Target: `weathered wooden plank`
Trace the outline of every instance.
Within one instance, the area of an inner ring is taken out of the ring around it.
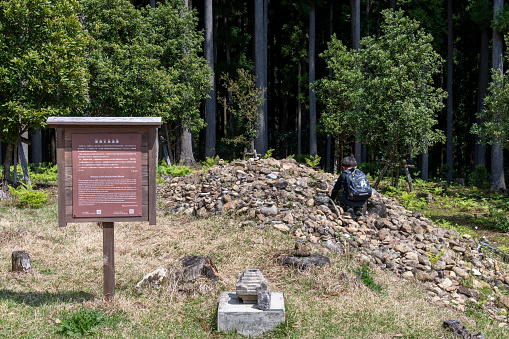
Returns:
[[[117,222],[144,221],[148,221],[148,205],[142,205],[142,217],[102,217],[80,218],[74,218],[72,214],[72,206],[65,206],[66,214],[66,219],[67,223],[93,222],[109,222],[113,221]]]
[[[148,161],[149,165],[148,170],[148,179],[150,184],[148,193],[149,199],[149,225],[156,225],[156,177],[157,157],[158,153],[157,130],[154,128],[149,130],[149,134]]]
[[[142,126],[142,125],[159,127],[163,120],[159,117],[49,117],[47,120],[47,124],[51,127],[62,127],[87,126],[92,126],[96,125],[103,126],[123,126],[127,125]]]
[[[64,143],[65,129],[61,128],[57,130],[56,136],[57,152],[57,173],[61,173],[58,175],[58,224],[61,228],[66,226],[66,212],[65,208],[66,204],[65,189],[65,184],[66,176],[60,174],[66,172],[65,171],[65,152]]]
[[[103,266],[104,288],[104,295],[106,300],[110,300],[114,297],[115,293],[115,283],[114,248],[114,222],[103,222]]]

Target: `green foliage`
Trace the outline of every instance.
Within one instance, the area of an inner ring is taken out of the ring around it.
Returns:
[[[488,91],[488,95],[484,98],[485,110],[477,114],[478,118],[482,119],[483,123],[479,124],[474,124],[471,129],[472,133],[480,135],[487,144],[492,144],[494,140],[498,140],[506,149],[509,145],[508,143],[509,139],[509,70],[504,74],[493,73],[491,82]]]
[[[99,310],[93,310],[81,308],[78,312],[72,314],[66,318],[62,320],[60,327],[57,332],[59,334],[72,337],[81,336],[92,334],[99,333],[97,327],[103,325],[106,320],[106,316]]]
[[[470,186],[475,186],[481,188],[486,188],[489,186],[490,174],[487,169],[485,165],[478,165],[473,172],[469,174],[467,180],[467,184]]]
[[[370,174],[368,175],[374,176],[372,177],[378,176],[381,171],[381,166],[380,162],[366,162],[358,165],[358,168],[367,175]]]
[[[382,36],[370,36],[361,39],[362,48],[359,53],[361,64],[365,66],[362,102],[360,113],[362,128],[360,128],[360,139],[372,148],[383,151],[388,150],[396,155],[417,154],[425,151],[426,143],[430,145],[443,140],[443,132],[433,128],[437,123],[436,115],[443,105],[444,90],[433,86],[433,76],[440,72],[442,59],[433,49],[431,43],[433,38],[419,27],[419,23],[404,16],[402,11],[383,10],[384,21],[381,25]]]
[[[87,101],[87,72],[85,60],[88,35],[80,22],[80,3],[76,0],[49,1],[45,0],[8,0],[0,2],[0,141],[14,144],[22,133],[30,128],[43,128],[49,116],[67,115],[73,112],[79,113]]]
[[[309,155],[309,156],[305,158],[305,162],[311,167],[315,167],[319,165],[321,160],[321,157],[318,155],[314,155],[316,156]]]
[[[46,163],[43,163],[39,165],[29,164],[29,173],[31,180],[35,183],[57,183],[58,179],[57,169],[57,165],[54,165]]]
[[[395,187],[390,185],[388,185],[381,190],[381,191],[383,194],[388,196],[391,197],[401,196],[401,195],[404,191],[403,189],[399,187]]]
[[[434,251],[429,251],[427,252],[427,256],[429,260],[432,264],[436,264],[438,261],[442,256],[445,252],[445,250],[441,250],[443,251],[439,251],[436,253],[432,252]]]
[[[340,150],[339,155],[342,159],[344,147],[354,138],[359,128],[359,116],[356,109],[361,105],[359,101],[361,97],[363,89],[362,83],[363,77],[357,53],[346,48],[334,35],[328,45],[328,49],[320,55],[325,60],[332,75],[330,78],[324,78],[318,81],[317,86],[318,99],[324,103],[326,108],[321,114],[319,122],[319,129],[324,133],[332,136],[338,141]]]
[[[158,165],[157,170],[157,172],[161,175],[163,175],[173,177],[178,177],[185,176],[191,174],[195,172],[191,167],[187,166],[182,166],[174,165],[170,166]]]
[[[489,29],[490,27],[493,15],[493,11],[492,6],[488,0],[474,0],[476,1],[471,1],[469,7],[470,11],[470,15],[475,24],[476,24],[482,29]]]
[[[506,215],[505,211],[502,210],[493,205],[489,205],[489,212],[493,220],[493,228],[500,230],[500,231],[505,233],[509,232],[509,221]]]
[[[58,180],[57,169],[57,165],[53,165],[49,163],[43,163],[39,165],[32,164],[28,164],[29,175],[31,180],[34,184],[47,184],[49,183],[56,184]],[[17,171],[16,173],[18,183],[23,180],[23,172],[21,166],[17,166]],[[14,175],[14,166],[10,166],[11,175]],[[4,168],[0,168],[0,175],[4,176],[3,175]]]
[[[361,49],[357,52],[348,51],[334,37],[329,45],[329,50],[323,54],[329,67],[333,74],[332,81],[328,80],[322,83],[323,89],[329,89],[319,96],[324,101],[328,111],[337,115],[325,124],[329,133],[334,129],[330,126],[340,126],[337,130],[349,134],[358,131],[360,140],[375,152],[394,154],[396,158],[409,154],[415,155],[424,152],[427,146],[444,140],[443,132],[433,127],[437,124],[436,115],[443,105],[445,93],[442,89],[433,86],[433,78],[440,70],[442,59],[432,48],[432,36],[419,27],[419,23],[404,16],[402,11],[383,10],[382,13],[384,20],[381,25],[381,35],[367,36],[361,40]]]
[[[409,209],[411,204],[414,199],[416,195],[416,191],[408,193],[407,192],[403,192],[402,197],[404,204],[403,202],[403,206],[406,208],[404,209]]]
[[[200,118],[199,107],[201,101],[208,93],[210,86],[210,70],[203,57],[197,56],[201,51],[202,35],[196,30],[197,20],[195,13],[188,10],[183,1],[171,0],[158,5],[155,9],[149,8],[138,10],[127,0],[84,0],[85,27],[92,37],[87,60],[90,72],[89,90],[90,104],[88,110],[95,116],[159,116],[165,121],[176,121],[187,126],[194,133],[204,126],[204,121]]]
[[[360,269],[355,272],[360,276],[360,281],[366,286],[373,291],[379,293],[385,293],[382,286],[376,283],[373,278],[368,264],[364,263],[363,263]]]
[[[450,170],[450,166],[448,164],[444,164],[440,167],[439,172],[439,174],[440,178],[445,179],[447,175],[447,174]]]
[[[223,141],[229,144],[241,145],[246,148],[252,150],[254,141],[258,134],[257,123],[261,113],[261,107],[265,101],[264,96],[265,89],[256,88],[256,77],[244,69],[237,69],[237,75],[235,79],[226,74],[221,75],[221,79],[224,83],[225,88],[227,92],[231,92],[232,98],[231,102],[227,99],[227,95],[223,95],[221,98],[224,104],[235,119],[235,123],[236,127],[232,137],[223,138]]]
[[[271,150],[270,148],[264,156],[264,159],[268,159],[268,158],[272,157],[273,153],[275,150],[271,148]]]
[[[216,157],[206,157],[205,161],[201,162],[201,165],[207,169],[215,165],[219,162],[220,158],[219,155],[214,156]]]
[[[509,31],[509,12],[506,8],[502,7],[502,9],[496,14],[496,18],[491,24],[492,27],[499,32],[505,34]]]
[[[38,190],[28,189],[26,185],[22,184],[17,188],[9,186],[9,191],[11,195],[15,198],[16,205],[21,208],[29,207],[30,208],[37,208],[42,206],[48,200],[49,194],[42,190]]]
[[[437,183],[429,182],[425,181],[419,178],[414,178],[416,179],[413,179],[414,188],[415,188],[423,192],[429,193],[433,195],[433,196],[440,195],[444,192],[444,187],[441,186],[436,184]]]

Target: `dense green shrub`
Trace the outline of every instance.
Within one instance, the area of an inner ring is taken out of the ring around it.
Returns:
[[[22,184],[16,188],[10,186],[9,188],[10,194],[15,198],[15,202],[17,206],[22,208],[24,207],[37,208],[43,205],[48,199],[49,193],[42,190],[36,190],[28,189],[26,185]]]

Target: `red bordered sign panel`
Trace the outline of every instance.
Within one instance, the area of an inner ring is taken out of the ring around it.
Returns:
[[[92,133],[88,134],[72,134],[72,170],[73,192],[72,208],[73,218],[106,217],[137,217],[142,216],[142,165],[141,148],[142,138],[141,134],[132,133],[128,134],[115,134]]]

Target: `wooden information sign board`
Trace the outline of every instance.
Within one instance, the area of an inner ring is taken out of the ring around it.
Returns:
[[[103,226],[104,292],[107,298],[114,297],[114,222],[135,221],[148,221],[150,225],[156,224],[156,177],[157,155],[157,128],[161,126],[161,118],[73,117],[51,117],[46,121],[50,127],[56,128],[57,140],[58,196],[58,226],[65,226],[69,223],[84,222],[101,222]]]
[[[97,217],[142,216],[141,143],[141,134],[72,134],[72,157],[73,217]]]

